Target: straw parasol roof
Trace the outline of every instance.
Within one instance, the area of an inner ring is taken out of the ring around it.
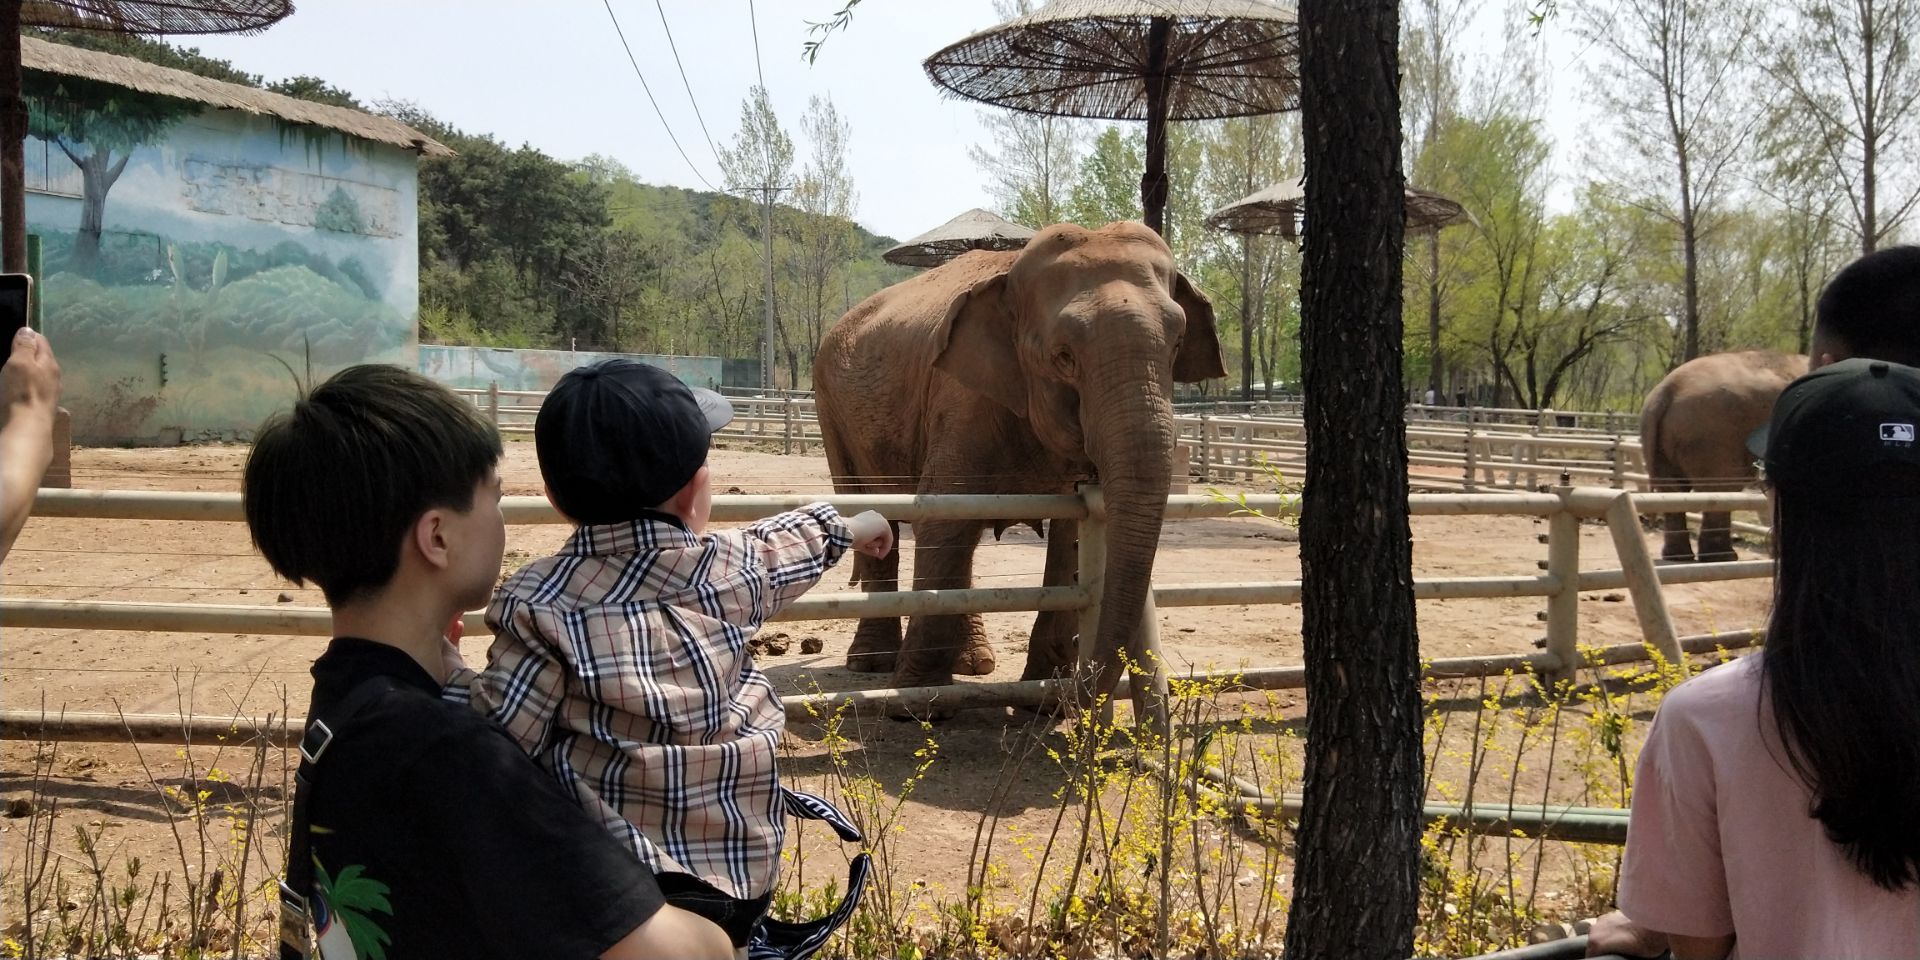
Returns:
[[[332,129],[355,137],[420,152],[424,156],[452,156],[452,150],[397,120],[349,108],[317,103],[227,82],[220,81],[126,57],[72,47],[31,38],[21,38],[23,69],[107,83],[147,93],[206,104],[213,107],[272,117],[288,122]]]
[[[971,250],[1010,250],[1022,248],[1036,234],[1034,230],[1007,220],[985,210],[974,208],[933,229],[891,248],[883,254],[883,259],[896,264],[920,267],[938,266]]]
[[[1299,52],[1297,19],[1289,8],[1260,0],[1053,0],[1037,11],[967,37],[931,55],[923,64],[933,82],[957,95],[1016,110],[1040,114],[1147,121],[1146,173],[1142,180],[1143,207],[1149,227],[1160,229],[1167,188],[1165,169],[1165,124],[1170,120],[1195,120],[1267,114],[1299,108]]]
[[[23,25],[143,34],[252,33],[263,29],[294,12],[289,0],[83,0],[27,0],[22,4],[21,21]]]
[[[1204,221],[1211,227],[1234,232],[1272,234],[1298,239],[1301,235],[1305,206],[1304,181],[1285,181],[1257,192],[1211,213]],[[1406,186],[1406,233],[1413,234],[1433,232],[1458,224],[1474,222],[1461,204],[1435,193]]]

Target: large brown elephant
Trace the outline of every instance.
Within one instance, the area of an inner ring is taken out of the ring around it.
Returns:
[[[1107,504],[1108,544],[1096,655],[1111,656],[1138,630],[1156,554],[1176,441],[1170,397],[1173,384],[1224,376],[1211,303],[1176,268],[1164,240],[1139,223],[1121,222],[1094,231],[1063,223],[1043,230],[1019,252],[973,252],[874,294],[840,319],[824,338],[813,369],[818,411],[836,489],[844,493],[1069,493],[1080,480],[1099,479]],[[976,615],[917,616],[903,638],[898,618],[863,619],[847,657],[850,668],[870,672],[892,671],[900,687],[949,683],[955,674],[986,675],[996,663]],[[986,527],[1000,531],[1021,519],[915,522],[914,590],[971,586],[973,554]],[[1076,613],[1048,611],[1034,622],[1023,678],[1065,676],[1075,660]],[[1077,523],[1049,522],[1045,583],[1072,584],[1077,562]],[[857,556],[853,577],[872,591],[898,590],[898,553],[881,560]]]
[[[1787,384],[1808,371],[1807,357],[1767,351],[1749,351],[1702,356],[1677,367],[1649,392],[1642,410],[1641,441],[1652,488],[1659,491],[1738,491],[1754,483],[1753,457],[1745,445],[1750,434],[1768,420],[1776,399]],[[1703,513],[1697,558],[1701,562],[1736,560],[1731,540],[1731,515],[1726,512]],[[1668,563],[1695,561],[1685,513],[1671,513],[1663,517],[1665,537],[1661,558]]]

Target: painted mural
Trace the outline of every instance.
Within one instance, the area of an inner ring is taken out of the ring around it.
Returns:
[[[57,94],[31,97],[27,166],[29,231],[42,239],[41,319],[63,365],[63,402],[73,414],[76,437],[99,440],[148,438],[177,431],[184,439],[245,436],[269,414],[288,405],[301,384],[359,362],[415,363],[417,292],[416,157],[407,151],[330,131],[138,93],[109,85],[62,80]]]
[[[565,373],[580,366],[615,357],[625,357],[666,369],[691,386],[713,389],[722,384],[723,363],[722,358],[604,353],[598,352],[495,348],[424,344],[418,347],[420,373],[452,387],[482,389],[495,382],[503,390],[543,391],[551,388]]]

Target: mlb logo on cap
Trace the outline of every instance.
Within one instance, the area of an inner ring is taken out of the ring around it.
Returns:
[[[1911,423],[1881,423],[1880,428],[1880,437],[1883,442],[1907,444],[1912,444],[1915,439],[1915,426]]]

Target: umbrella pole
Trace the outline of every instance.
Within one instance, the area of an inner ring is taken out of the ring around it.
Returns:
[[[24,141],[28,125],[25,105],[22,99],[22,61],[20,27],[23,0],[0,0],[0,270],[11,273],[25,273],[27,269],[24,174]]]
[[[1150,20],[1148,36],[1148,65],[1146,75],[1146,86],[1148,114],[1144,172],[1141,181],[1141,192],[1144,221],[1149,228],[1164,236],[1164,211],[1169,189],[1169,181],[1165,170],[1169,79],[1167,75],[1168,43],[1172,25],[1170,19],[1157,17]]]

